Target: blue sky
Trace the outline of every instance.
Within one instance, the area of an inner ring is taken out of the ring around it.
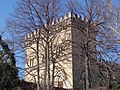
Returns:
[[[3,28],[5,24],[5,20],[9,17],[10,13],[12,13],[14,9],[15,4],[16,6],[16,1],[18,0],[0,0],[0,28]]]
[[[3,28],[5,24],[5,20],[9,17],[10,13],[12,13],[14,10],[14,6],[16,5],[16,1],[18,0],[0,0],[0,28]],[[120,0],[111,0],[115,3],[113,4],[120,4]]]

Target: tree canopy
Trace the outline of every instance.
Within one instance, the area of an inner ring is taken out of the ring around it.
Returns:
[[[13,90],[13,88],[17,86],[19,80],[18,77],[18,70],[15,64],[16,64],[15,57],[14,58],[14,53],[12,53],[7,44],[7,43],[4,42],[0,36],[0,48],[1,46],[0,51],[0,90]]]

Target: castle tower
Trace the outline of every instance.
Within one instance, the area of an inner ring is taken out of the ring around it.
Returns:
[[[52,58],[50,62],[51,62],[51,67],[50,65],[51,71],[51,77],[52,75],[53,67],[52,60],[55,59],[54,80],[55,80],[54,85],[56,87],[61,87],[69,89],[75,88],[73,89],[78,90],[84,90],[85,78],[85,61],[84,63],[85,58],[85,54],[84,50],[86,45],[86,41],[88,41],[88,37],[89,35],[89,40],[93,41],[90,43],[89,44],[89,50],[95,50],[96,46],[92,43],[95,42],[96,32],[97,31],[94,31],[93,27],[91,27],[91,31],[87,32],[87,27],[86,29],[87,24],[87,20],[82,18],[79,16],[73,15],[70,11],[69,13],[59,19],[56,20],[51,23],[51,34],[50,38],[53,38],[51,37],[55,36],[50,43],[50,58]],[[36,71],[37,73],[36,66],[37,68],[36,54],[34,53],[36,48],[36,45],[34,40],[31,39],[36,36],[36,33],[31,33],[33,34],[28,34],[25,39],[28,40],[26,43],[26,45],[30,46],[26,48],[26,71],[26,75],[25,80],[31,82],[36,82],[37,75]],[[44,77],[45,63],[45,48],[42,47],[45,46],[45,42],[41,40],[39,44],[39,55],[40,77],[41,85],[43,82]],[[96,59],[96,55],[94,54],[90,54],[90,56],[89,56],[91,60],[89,61],[93,61]],[[29,42],[30,39],[33,42]],[[88,32],[89,34],[87,37]],[[91,24],[92,26],[92,23]],[[41,45],[43,46],[40,46]]]

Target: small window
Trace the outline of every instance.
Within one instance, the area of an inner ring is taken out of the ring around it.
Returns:
[[[58,83],[58,87],[63,88],[63,81],[59,81]]]

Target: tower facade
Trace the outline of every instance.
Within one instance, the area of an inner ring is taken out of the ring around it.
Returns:
[[[89,50],[95,50],[96,46],[92,43],[95,42],[96,32],[96,30],[95,32],[92,26],[90,32],[88,32],[86,27],[87,27],[86,19],[84,19],[79,16],[74,15],[71,13],[69,13],[59,19],[56,20],[51,23],[51,28],[50,26],[51,31],[49,37],[49,38],[51,41],[49,43],[49,50],[50,70],[50,78],[51,76],[50,82],[52,83],[54,76],[54,86],[57,87],[61,87],[69,89],[82,90],[84,90],[85,80],[85,61],[84,63],[86,53],[85,50],[86,45],[90,39],[93,42],[89,43]],[[31,82],[37,82],[37,68],[36,49],[36,43],[34,39],[35,39],[37,35],[33,32],[32,34],[28,34],[25,38],[27,42],[26,43],[26,75],[25,80]],[[46,71],[46,64],[45,66],[46,60],[46,42],[40,38],[39,39],[39,68],[40,74],[39,72],[40,82],[41,84],[44,83],[45,77]],[[94,54],[90,54],[90,56],[93,61],[96,59],[96,55]],[[41,33],[40,36],[41,37],[42,37]],[[42,32],[42,27],[41,30]]]

